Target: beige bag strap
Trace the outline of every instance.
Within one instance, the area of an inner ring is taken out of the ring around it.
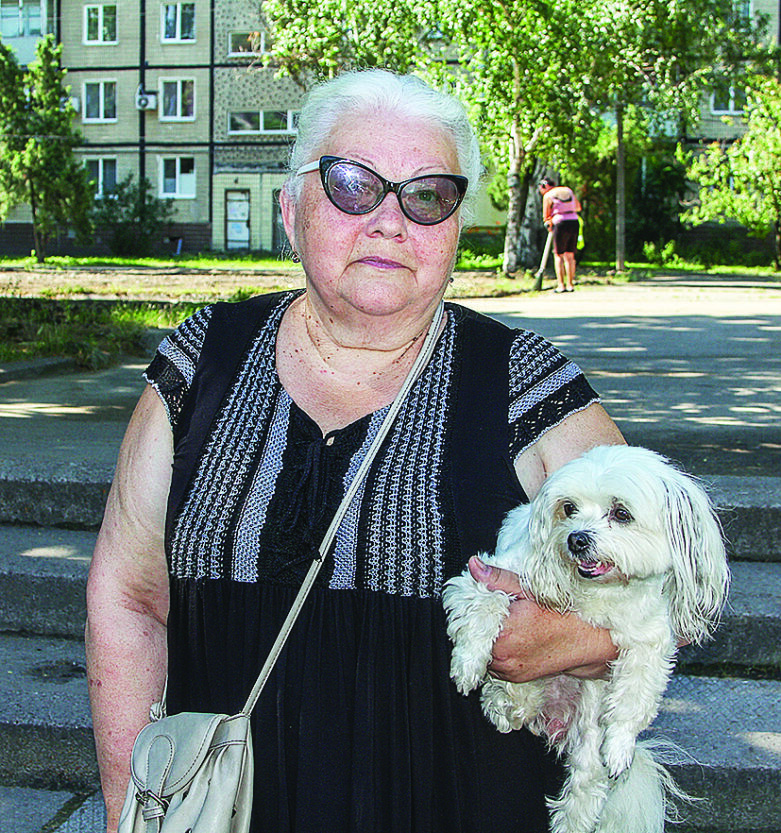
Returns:
[[[343,518],[368,471],[376,454],[387,435],[409,391],[428,363],[434,351],[444,313],[444,302],[440,302],[434,315],[423,345],[402,386],[390,407],[372,443],[360,465],[329,527],[319,548],[319,555],[312,563],[296,597],[243,708],[242,713],[248,715],[254,708],[261,692],[288,638],[294,624],[313,586],[323,564]]]

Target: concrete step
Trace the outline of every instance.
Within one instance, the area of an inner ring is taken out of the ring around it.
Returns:
[[[649,734],[677,745],[689,759],[670,767],[679,785],[692,796],[705,799],[682,808],[683,824],[669,829],[702,833],[731,833],[735,831],[773,833],[781,830],[781,680],[756,681],[677,676],[672,679],[660,712]]]
[[[0,525],[0,631],[82,638],[86,614],[85,587],[96,536],[94,532],[30,526],[26,527]]]
[[[45,470],[27,465],[20,465],[0,460],[0,524],[28,524],[83,529],[97,529],[100,525],[113,473],[112,467],[96,470],[79,463],[56,465]]]
[[[752,675],[756,672],[770,672],[775,676],[781,673],[781,564],[767,563],[732,562],[732,581],[729,598],[720,626],[712,640],[701,646],[686,646],[680,650],[679,666],[684,669],[695,666],[704,670],[727,666],[735,673]]]
[[[693,795],[707,800],[685,808],[686,829],[714,833],[742,831],[777,831],[781,829],[781,681],[754,681],[676,676],[672,680],[658,719],[648,734],[676,743],[688,757],[672,768],[680,785]],[[83,646],[75,640],[0,635],[0,664],[6,672],[0,676],[0,782],[3,786],[57,790],[85,794],[98,785],[85,680]]]
[[[86,792],[97,787],[98,783],[87,691],[84,647],[81,641],[41,637],[2,635],[0,639],[0,667],[4,668],[0,680],[0,785]]]
[[[22,524],[94,530],[99,527],[114,468],[104,463],[30,461],[19,463],[0,459],[0,524]],[[781,477],[746,477],[714,475],[703,479],[719,509],[731,557],[738,560],[781,562],[781,537],[775,533],[781,526]]]
[[[85,595],[86,580],[96,536],[95,532],[29,526],[25,527],[0,525],[0,631],[16,633],[57,636],[81,639],[86,614]],[[702,670],[727,664],[734,669],[781,669],[781,563],[732,562],[733,579],[729,601],[720,627],[714,639],[702,646],[689,646],[681,650],[681,667],[696,666]]]

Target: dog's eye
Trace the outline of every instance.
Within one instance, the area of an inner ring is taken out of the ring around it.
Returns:
[[[562,510],[566,517],[570,517],[576,513],[577,509],[575,504],[569,501],[565,501],[562,505]]]
[[[633,521],[633,517],[629,511],[623,506],[619,504],[614,506],[610,517],[620,523],[629,523]]]

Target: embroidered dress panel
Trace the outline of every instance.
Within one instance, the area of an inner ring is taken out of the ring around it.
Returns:
[[[280,298],[251,341],[204,444],[184,498],[176,514],[169,544],[169,570],[177,579],[226,579],[252,583],[264,581],[298,584],[297,563],[307,564],[322,533],[318,526],[323,507],[341,499],[379,427],[385,408],[324,439],[316,425],[295,405],[280,384],[275,367],[275,343],[281,317],[297,293],[285,293]],[[339,590],[362,589],[402,596],[437,597],[447,576],[447,556],[458,549],[450,492],[442,489],[450,474],[443,462],[452,430],[451,416],[460,332],[464,324],[458,313],[449,315],[432,359],[406,399],[393,428],[339,530],[329,562],[318,581]],[[597,398],[577,367],[547,341],[531,332],[518,331],[512,342],[509,359],[508,461],[572,411],[586,407]],[[207,307],[165,340],[146,375],[165,401],[174,424],[192,381],[211,312]],[[287,529],[299,529],[295,544],[288,539]],[[180,383],[160,384],[172,373]]]
[[[179,578],[214,578],[233,577],[231,567],[239,560],[234,552],[227,570],[225,562],[230,554],[228,544],[233,531],[234,519],[241,505],[248,479],[253,472],[253,464],[265,443],[276,398],[281,390],[274,362],[276,333],[284,308],[280,306],[260,331],[239,371],[236,382],[231,389],[225,406],[221,409],[188,493],[185,503],[176,521],[171,549],[171,571]],[[237,572],[247,576],[248,568],[245,562]]]
[[[509,421],[511,429],[511,455],[513,459],[532,444],[545,432],[559,423],[570,414],[586,408],[598,399],[577,365],[567,359],[549,342],[533,332],[520,330],[514,342],[510,360],[510,398]]]
[[[275,493],[277,479],[282,469],[284,452],[287,446],[287,441],[292,401],[286,391],[282,390],[277,398],[271,425],[247,499],[242,509],[234,540],[233,574],[237,580],[254,582],[258,580],[257,564],[253,554],[258,551],[260,532],[266,521],[266,510]]]

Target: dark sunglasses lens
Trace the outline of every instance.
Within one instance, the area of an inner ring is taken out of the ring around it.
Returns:
[[[338,208],[346,213],[353,214],[362,214],[371,211],[379,202],[383,194],[383,183],[369,171],[359,166],[346,162],[340,162],[335,163],[328,168],[324,178],[324,187],[329,197]]]
[[[454,212],[458,206],[460,199],[459,189],[454,181],[445,176],[433,175],[434,176],[417,178],[405,185],[401,192],[401,201],[405,211],[412,220],[420,224],[429,225],[435,224],[443,221]]]

